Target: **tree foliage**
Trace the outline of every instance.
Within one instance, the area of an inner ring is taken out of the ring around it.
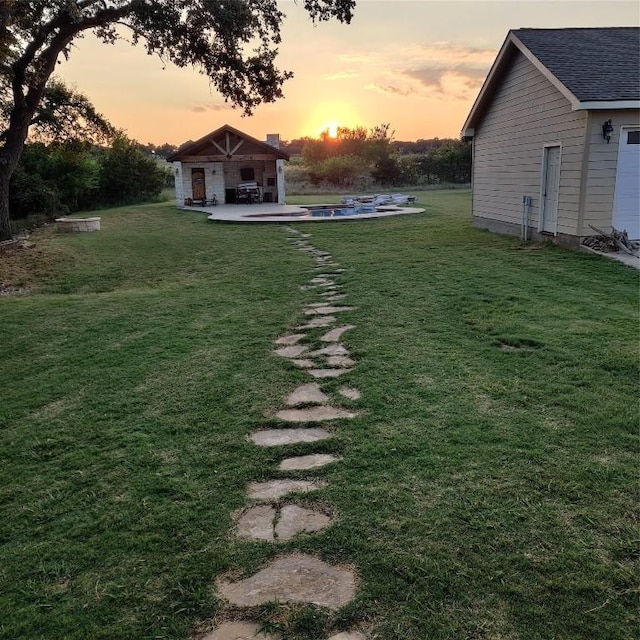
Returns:
[[[332,138],[326,130],[318,139],[305,139],[302,148],[302,165],[295,168],[292,176],[301,186],[307,183],[314,185],[324,183],[336,186],[356,186],[359,182],[365,184],[367,177],[382,187],[442,183],[468,183],[471,179],[471,146],[469,142],[451,139],[420,140],[415,143],[400,142],[404,149],[411,149],[414,144],[426,150],[422,153],[403,154],[393,140],[393,133],[386,122],[371,129],[357,127],[353,129],[339,128],[336,137]],[[293,142],[299,147],[301,140]]]
[[[249,114],[260,102],[271,102],[282,96],[282,83],[292,75],[276,66],[277,47],[281,40],[280,28],[284,15],[278,7],[277,0],[1,0],[0,5],[0,92],[7,104],[8,125],[2,133],[0,151],[0,240],[10,236],[8,198],[9,180],[17,164],[35,114],[44,97],[47,84],[61,55],[69,57],[73,40],[91,31],[106,44],[113,43],[127,34],[134,44],[142,44],[148,52],[180,67],[193,66],[207,76],[211,85],[229,101]],[[356,0],[304,0],[303,5],[315,22],[334,18],[349,23]]]
[[[118,133],[110,147],[100,147],[75,140],[46,144],[39,142],[27,144],[12,178],[10,186],[10,202],[14,219],[34,218],[36,222],[47,221],[64,214],[108,206],[129,204],[147,201],[158,195],[166,184],[167,174],[151,155],[141,150],[140,145]]]
[[[113,205],[143,202],[160,193],[165,184],[165,173],[158,166],[154,160],[140,150],[139,145],[120,134],[115,139],[111,148],[100,150],[100,161],[102,169],[100,179],[100,190],[98,196],[100,203]]]
[[[444,182],[449,183],[469,183],[471,179],[472,153],[470,141],[450,140],[444,144],[431,149],[428,153],[407,155],[398,157],[398,164],[401,174],[400,181],[406,184],[431,184]]]
[[[351,128],[339,127],[335,137],[330,136],[328,130],[321,133],[319,139],[308,139],[302,150],[303,161],[308,166],[308,177],[313,184],[324,182],[335,185],[353,185],[356,179],[369,174],[382,184],[395,184],[398,172],[390,145],[393,135],[387,122],[369,129],[362,127]]]
[[[59,79],[53,78],[46,85],[41,101],[30,124],[30,138],[44,142],[60,143],[66,140],[76,140],[82,142],[106,142],[111,140],[116,132],[114,128],[102,114],[98,113],[88,97],[76,90],[69,87]],[[6,105],[2,105],[2,113],[5,123],[8,109]]]

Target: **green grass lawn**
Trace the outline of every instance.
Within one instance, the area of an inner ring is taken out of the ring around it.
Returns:
[[[356,567],[360,580],[357,600],[335,615],[303,606],[272,605],[249,612],[283,632],[284,640],[323,640],[328,632],[360,626],[378,640],[489,639],[633,639],[638,629],[637,590],[638,401],[638,275],[612,261],[547,246],[521,247],[519,241],[471,229],[468,191],[420,193],[425,214],[371,221],[296,225],[347,268],[341,283],[358,309],[340,317],[357,325],[344,339],[359,363],[348,380],[362,391],[362,416],[341,425],[337,437],[324,443],[277,450],[256,448],[244,440],[306,375],[271,354],[273,338],[295,325],[312,294],[297,287],[310,278],[311,260],[288,245],[282,225],[214,225],[198,212],[178,213],[169,203],[103,211],[101,233],[66,235],[38,232],[34,247],[0,259],[0,281],[30,288],[30,295],[0,298],[2,337],[0,425],[0,639],[185,639],[215,617],[238,614],[217,600],[213,580],[224,572],[251,572],[282,551],[301,550]],[[337,452],[345,460],[313,474],[330,482],[306,502],[331,505],[340,516],[332,528],[278,547],[232,538],[232,512],[244,505],[247,482],[274,477],[281,457],[311,452]]]

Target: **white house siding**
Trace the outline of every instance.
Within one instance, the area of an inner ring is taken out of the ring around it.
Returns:
[[[277,193],[277,201],[282,204],[285,204],[285,174],[284,167],[285,161],[279,158],[276,162],[277,176],[276,175]]]
[[[532,231],[538,231],[540,206],[543,151],[544,145],[561,143],[561,159],[557,233],[573,235],[577,234],[586,117],[586,112],[572,111],[568,100],[519,52],[512,62],[483,119],[476,129],[474,139],[473,211],[475,226],[518,234],[522,220],[523,196],[530,196],[532,200],[529,216],[529,225]]]
[[[589,224],[608,231],[612,224],[612,219],[617,166],[620,137],[622,126],[640,126],[640,110],[629,110],[593,111],[589,112],[588,131],[588,142],[583,207],[579,232],[581,236],[593,235],[594,231],[589,226]],[[612,120],[613,132],[609,143],[603,138],[602,125],[608,119]]]
[[[174,161],[172,164],[174,175],[175,190],[176,206],[182,206],[184,202],[185,198],[184,191],[184,186],[182,174],[182,163],[179,161]]]
[[[205,177],[205,190],[206,198],[210,200],[215,196],[218,203],[224,202],[224,184],[223,163],[219,162],[185,163],[174,162],[174,174],[177,167],[179,172],[176,175],[176,202],[178,206],[182,206],[185,200],[193,197],[192,184],[192,168],[204,169]]]

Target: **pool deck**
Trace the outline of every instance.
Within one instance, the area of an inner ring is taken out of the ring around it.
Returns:
[[[305,222],[345,222],[357,220],[381,218],[400,215],[404,215],[423,212],[424,208],[410,207],[402,207],[389,205],[379,207],[375,212],[358,214],[353,216],[319,217],[312,217],[308,212],[307,208],[295,205],[264,204],[203,206],[179,207],[184,211],[198,211],[208,214],[208,219],[214,222],[239,223],[282,223]],[[345,207],[340,205],[335,205],[336,209]]]

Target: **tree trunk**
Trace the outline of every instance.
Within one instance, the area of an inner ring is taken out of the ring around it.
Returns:
[[[9,214],[9,185],[11,174],[9,166],[4,164],[0,166],[0,241],[11,240],[12,238],[12,233]]]
[[[9,186],[11,177],[17,165],[23,149],[28,130],[28,119],[25,113],[21,119],[14,118],[14,123],[17,119],[18,124],[7,129],[4,148],[0,148],[0,241],[12,239],[12,234],[10,221],[9,200]],[[18,108],[14,108],[12,116],[18,112]]]

